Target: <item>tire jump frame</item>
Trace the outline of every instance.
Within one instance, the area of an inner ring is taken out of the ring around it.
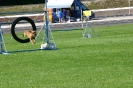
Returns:
[[[31,51],[46,50],[56,50],[57,49],[55,45],[55,44],[49,42],[49,38],[48,35],[49,37],[48,32],[49,30],[47,26],[49,26],[47,25],[49,24],[45,25],[47,30],[45,31],[47,32],[46,35],[48,37],[47,40],[47,44],[46,48],[41,49],[40,47],[40,49],[26,50],[22,50],[12,51],[10,52],[4,51],[2,43],[4,43],[4,47],[6,48],[6,46],[4,42],[3,36],[1,28],[1,22],[0,25],[0,54],[9,54],[13,52],[24,52],[29,51],[27,52]],[[36,31],[36,26],[33,20],[27,17],[18,17],[20,18],[16,18],[12,24],[11,27],[11,34],[14,39],[18,42],[22,43],[26,43],[30,42],[30,39],[29,38],[23,39],[19,38],[15,32],[16,23],[17,25],[19,22],[24,20],[25,21],[26,21],[31,24],[33,32],[34,31]]]
[[[32,30],[36,31],[36,26],[34,22],[34,21],[27,17],[20,17],[18,18],[12,23],[11,30],[12,37],[17,41],[21,43],[26,43],[30,42],[30,39],[29,38],[25,39],[22,39],[17,36],[15,32],[15,28],[16,24],[23,20],[24,20],[31,24],[32,28]],[[7,52],[6,47],[3,36],[3,33],[1,27],[2,23],[0,23],[0,54],[9,54],[12,52]],[[27,51],[32,51],[39,50],[41,49],[37,49],[33,50],[24,50]],[[18,50],[15,52],[20,51],[18,52],[23,52],[23,50]],[[5,50],[3,48],[4,46]],[[16,51],[11,51],[14,52]]]
[[[15,32],[15,28],[16,24],[23,20],[27,21],[28,22],[32,25],[32,30],[35,31],[36,31],[36,26],[34,22],[34,21],[27,17],[20,17],[16,19],[12,24],[11,29],[11,33],[14,39],[19,42],[22,43],[26,43],[30,42],[30,39],[29,38],[25,39],[22,39],[17,36]]]
[[[26,38],[28,39],[22,39],[17,36],[15,32],[15,27],[18,22],[19,24],[19,21],[24,20],[29,22],[32,26],[32,30],[36,31],[36,26],[34,22],[34,21],[27,17],[20,17],[16,19],[12,24],[11,29],[11,33],[14,39],[19,42],[22,43],[26,43],[30,42],[30,39]],[[48,18],[47,3],[49,1],[45,0],[46,5],[45,18],[46,22],[43,26],[45,25],[46,33],[46,46],[42,48],[44,49],[42,50],[56,50],[57,49],[55,45],[56,44],[50,43],[49,38],[49,23]],[[1,30],[1,22],[0,25],[0,54],[2,54],[3,53],[2,48],[2,42],[3,36]],[[39,49],[37,50],[41,50],[43,49]]]

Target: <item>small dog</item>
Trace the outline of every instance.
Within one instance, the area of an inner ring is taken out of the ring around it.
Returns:
[[[29,38],[31,43],[34,44],[36,43],[35,36],[36,38],[36,31],[25,30],[24,33],[24,35],[22,36],[27,37]]]

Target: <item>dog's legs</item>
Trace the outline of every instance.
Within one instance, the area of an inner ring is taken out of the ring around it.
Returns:
[[[30,37],[30,41],[33,45],[34,44],[31,38]]]
[[[23,34],[23,37],[26,37],[26,34]]]
[[[35,45],[36,41],[34,38],[34,43]]]

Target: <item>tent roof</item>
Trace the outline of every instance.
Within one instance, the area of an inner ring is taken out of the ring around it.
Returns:
[[[48,0],[47,4],[47,8],[70,8],[74,0]]]

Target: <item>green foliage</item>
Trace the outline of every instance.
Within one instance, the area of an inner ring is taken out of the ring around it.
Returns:
[[[99,36],[90,39],[86,38],[82,38],[82,30],[64,31],[54,31],[52,32],[54,36],[57,46],[58,50],[51,50],[53,51],[48,50],[31,52],[15,52],[8,55],[0,55],[0,87],[3,88],[133,88],[133,69],[132,71],[133,63],[133,34],[133,24],[127,24],[125,25],[108,26],[100,27],[95,27],[94,29]],[[7,44],[7,48],[10,52],[11,50],[32,49],[39,48],[42,41],[38,41],[35,45],[29,43],[25,44],[21,44],[13,40],[12,40]],[[5,42],[9,40],[10,34],[5,34],[4,36]]]
[[[100,0],[96,1],[93,1],[89,4],[86,3],[85,5],[90,9],[102,9],[111,8],[124,7],[128,7],[129,5],[129,4],[128,0],[112,0],[114,1],[110,0]],[[133,5],[133,0],[130,0],[130,3],[132,7]]]
[[[23,12],[34,11],[38,11],[43,10],[44,6],[44,4],[33,4],[31,5],[19,5],[13,6],[9,6],[5,8],[6,7],[1,7],[0,10],[0,12]]]
[[[27,1],[23,0],[11,0],[13,1],[4,0],[1,4],[0,2],[0,6],[4,6],[17,5],[21,5],[32,4],[45,3],[45,0],[25,0]]]

